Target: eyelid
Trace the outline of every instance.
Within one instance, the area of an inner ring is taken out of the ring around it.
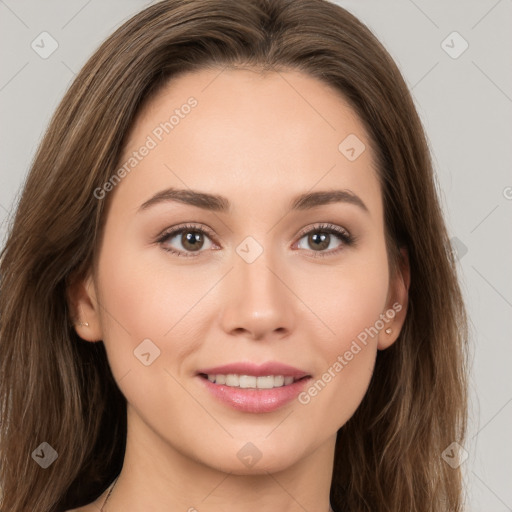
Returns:
[[[341,241],[341,247],[327,251],[308,251],[312,253],[314,258],[330,256],[336,254],[346,246],[349,246],[355,243],[356,239],[347,229],[339,225],[323,222],[319,222],[304,228],[296,235],[297,239],[294,245],[298,243],[305,236],[312,232],[322,232],[335,235]],[[208,236],[216,246],[216,236],[211,228],[203,224],[198,224],[186,223],[168,228],[161,232],[154,242],[163,245],[166,240],[188,230],[191,231],[202,232]],[[167,248],[163,247],[164,250],[178,256],[191,257],[198,257],[201,253],[206,252],[201,250],[196,252],[181,251],[171,248]]]
[[[211,240],[215,241],[216,237],[213,230],[204,224],[196,224],[187,223],[183,224],[180,224],[166,229],[157,236],[155,243],[163,245],[166,240],[172,237],[172,238],[184,231],[191,231],[204,232]],[[175,249],[162,247],[167,251],[174,254],[189,257],[194,257],[205,251],[199,251],[196,253],[179,251]]]
[[[351,238],[351,235],[348,230],[341,226],[333,224],[323,222],[319,222],[314,224],[313,226],[309,226],[301,230],[297,236],[299,239],[311,232],[322,231],[329,232],[335,232],[336,234],[348,236],[346,237]]]

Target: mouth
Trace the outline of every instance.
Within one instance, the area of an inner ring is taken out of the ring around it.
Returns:
[[[304,388],[307,382],[312,378],[311,374],[293,367],[275,362],[266,363],[259,366],[246,362],[244,363],[237,363],[199,370],[196,375],[211,396],[223,404],[242,412],[251,413],[265,413],[274,411],[292,402]]]

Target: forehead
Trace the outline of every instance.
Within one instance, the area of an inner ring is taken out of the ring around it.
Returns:
[[[328,85],[310,76],[297,71],[268,72],[264,74],[251,70],[206,69],[182,75],[170,81],[147,103],[134,122],[119,163],[129,171],[114,192],[125,200],[137,202],[160,189],[175,186],[231,196],[233,204],[254,204],[254,197],[277,198],[277,194],[290,196],[316,189],[345,188],[378,201],[380,190],[369,138],[361,121],[340,93]],[[145,146],[143,158],[138,154],[135,162],[134,152],[139,154]]]

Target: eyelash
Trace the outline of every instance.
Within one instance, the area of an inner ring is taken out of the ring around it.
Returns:
[[[347,230],[338,226],[330,224],[320,224],[307,231],[303,232],[299,235],[299,240],[312,233],[319,232],[325,234],[331,234],[337,236],[340,241],[344,243],[336,249],[328,251],[311,251],[314,258],[319,258],[336,255],[345,246],[350,246],[354,244],[356,240],[354,236],[350,234]],[[164,232],[157,238],[156,242],[161,245],[164,250],[180,257],[198,257],[203,250],[196,253],[179,251],[175,249],[165,246],[164,242],[178,234],[189,231],[199,233],[206,235],[210,238],[213,238],[212,234],[209,229],[195,225],[188,224],[176,227]]]

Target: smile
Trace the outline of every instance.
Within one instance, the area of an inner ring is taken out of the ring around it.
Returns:
[[[261,376],[247,375],[229,374],[201,374],[202,377],[207,378],[210,382],[221,385],[246,389],[271,389],[289,385],[301,379],[297,379],[292,376],[275,375]]]

